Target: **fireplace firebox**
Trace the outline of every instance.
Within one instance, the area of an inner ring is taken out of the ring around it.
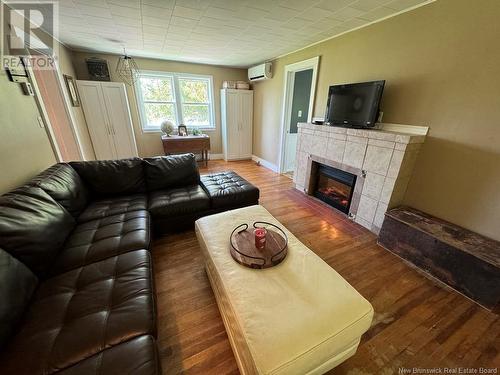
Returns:
[[[352,199],[357,176],[345,171],[319,163],[317,163],[316,179],[313,183],[313,195],[328,204],[348,215]]]

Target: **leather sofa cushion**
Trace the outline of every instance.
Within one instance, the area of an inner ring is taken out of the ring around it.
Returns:
[[[110,198],[93,201],[82,213],[77,219],[78,223],[101,218],[108,216],[140,210],[147,210],[147,196],[144,194],[135,194],[133,195],[119,196]]]
[[[234,172],[232,171],[226,171],[224,172],[216,173],[201,176],[201,184],[208,194],[211,200],[211,204],[213,208],[231,208],[257,204],[259,197],[259,190],[254,186]]]
[[[82,267],[49,279],[42,283],[36,292],[25,316],[24,323],[1,355],[2,373],[9,374],[50,374],[73,365],[113,346],[142,335],[156,335],[154,294],[150,254],[146,249],[130,252]]]
[[[131,194],[142,193],[146,191],[146,186],[144,178],[143,165],[142,159],[136,158],[128,159],[96,161],[72,162],[70,164],[78,173],[83,180],[94,195],[99,196],[107,196],[121,194]]]
[[[192,185],[194,186],[189,186],[165,190],[161,190],[152,192],[149,197],[149,211],[153,217],[165,217],[180,216],[210,209],[210,201],[208,196],[200,185]]]
[[[24,265],[4,250],[0,249],[0,350],[17,326],[21,318],[38,283],[37,277]]]
[[[60,205],[55,201],[44,191],[38,187],[24,186],[0,197],[0,247],[21,261],[40,277],[46,273],[70,232],[74,228],[75,222],[72,216]]]
[[[198,184],[200,179],[197,163],[194,155],[190,153],[191,154],[186,154],[170,156],[164,156],[144,159],[144,164],[146,179],[149,192],[150,191]]]
[[[92,374],[121,375],[125,374],[142,375],[161,375],[161,368],[155,341],[153,337],[144,335],[133,339],[105,350],[89,358],[84,360],[73,366],[60,372],[61,375],[87,375]]]
[[[77,172],[68,164],[62,163],[54,165],[47,169],[31,180],[29,184],[41,188],[66,209],[73,217],[77,217],[87,205],[88,197],[88,192]]]
[[[141,211],[136,211],[110,216],[99,219],[78,224],[67,240],[62,250],[56,259],[55,264],[51,271],[52,274],[57,274],[98,261],[130,251],[142,249],[148,249],[150,244],[150,220],[148,211],[143,210]]]

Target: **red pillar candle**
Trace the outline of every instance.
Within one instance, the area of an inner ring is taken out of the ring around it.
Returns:
[[[266,240],[266,236],[267,232],[265,228],[257,228],[254,230],[255,240],[255,247],[258,249],[263,249],[265,246]]]

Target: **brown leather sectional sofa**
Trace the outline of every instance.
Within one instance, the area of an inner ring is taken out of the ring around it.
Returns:
[[[259,190],[231,171],[200,177],[193,154],[180,156],[57,164],[46,170],[25,185],[0,197],[0,374],[160,374],[161,370],[155,341],[156,327],[154,280],[150,251],[151,223],[156,232],[166,232],[190,224],[202,215],[258,203]]]

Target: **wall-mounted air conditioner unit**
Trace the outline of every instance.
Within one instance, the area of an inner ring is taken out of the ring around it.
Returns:
[[[272,64],[271,62],[268,62],[252,67],[248,69],[248,77],[250,81],[255,81],[264,80],[272,78]]]

